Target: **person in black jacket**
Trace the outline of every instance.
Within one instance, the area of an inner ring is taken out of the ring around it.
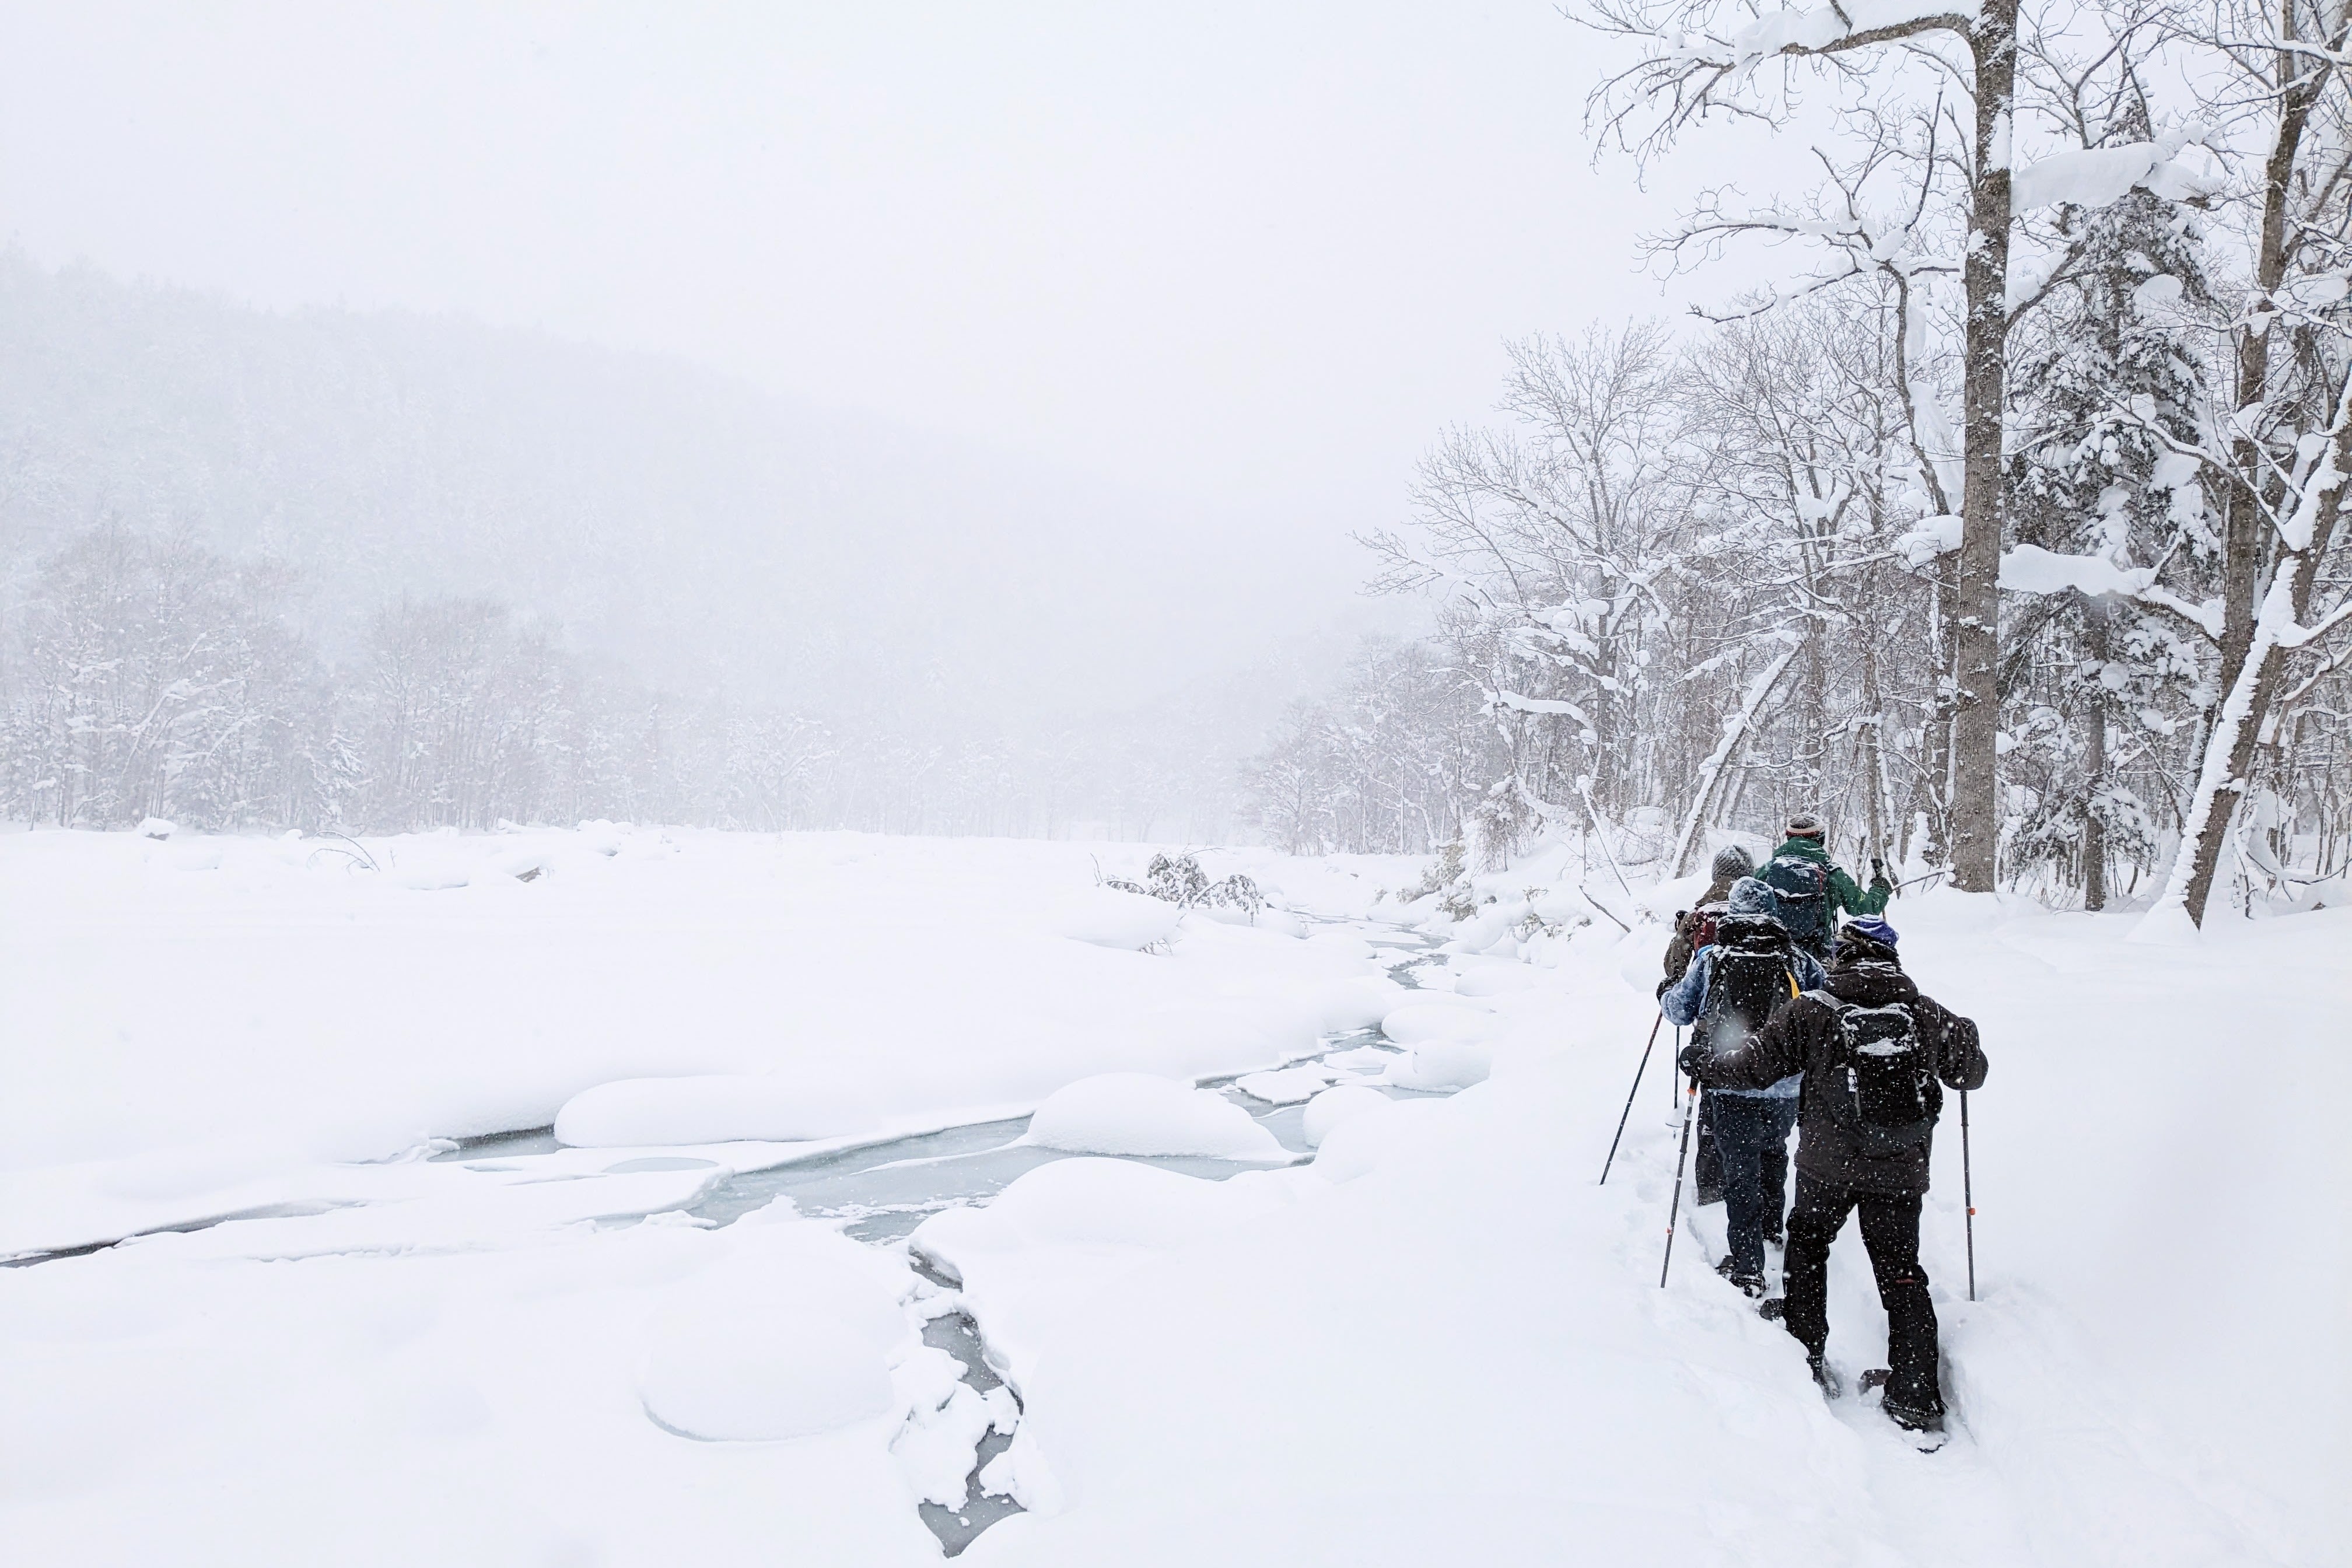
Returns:
[[[1937,1324],[1918,1249],[1918,1226],[1943,1085],[1967,1091],[1982,1086],[1990,1069],[1974,1024],[1922,995],[1900,966],[1894,930],[1869,918],[1843,930],[1822,990],[1808,992],[1781,1007],[1745,1046],[1717,1056],[1696,1043],[1680,1055],[1683,1070],[1712,1087],[1754,1091],[1801,1070],[1795,1207],[1787,1223],[1784,1323],[1804,1347],[1815,1377],[1832,1394],[1839,1390],[1827,1361],[1826,1268],[1830,1246],[1855,1209],[1888,1321],[1889,1376],[1882,1407],[1898,1425],[1916,1431],[1940,1431],[1944,1411],[1938,1375]]]

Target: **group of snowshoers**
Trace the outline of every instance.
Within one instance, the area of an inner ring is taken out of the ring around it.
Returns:
[[[1888,1360],[1881,1407],[1897,1425],[1918,1435],[1941,1433],[1945,1410],[1938,1373],[1937,1321],[1919,1256],[1919,1226],[1934,1127],[1943,1107],[1943,1085],[1966,1092],[1983,1084],[1989,1069],[1975,1025],[1925,996],[1902,969],[1896,931],[1881,918],[1895,889],[1879,861],[1866,890],[1830,859],[1821,821],[1802,814],[1788,821],[1784,840],[1760,868],[1737,846],[1715,856],[1712,884],[1695,909],[1677,915],[1659,999],[1666,1020],[1695,1031],[1677,1057],[1682,1073],[1706,1089],[1700,1109],[1698,1201],[1725,1204],[1729,1251],[1717,1270],[1750,1298],[1766,1297],[1766,1244],[1782,1245],[1784,1297],[1761,1303],[1802,1344],[1815,1379],[1832,1398],[1843,1391],[1827,1358],[1827,1254],[1849,1215],[1856,1211],[1888,1323]],[[1794,1204],[1784,1213],[1790,1131],[1799,1131]]]

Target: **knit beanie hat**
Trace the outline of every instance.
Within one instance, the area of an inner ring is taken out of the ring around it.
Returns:
[[[1865,916],[1850,921],[1842,931],[1841,936],[1850,933],[1893,949],[1899,942],[1898,933],[1882,919],[1874,916]]]
[[[1809,814],[1793,815],[1788,821],[1785,829],[1787,836],[1819,838],[1824,836],[1824,826],[1819,818]]]
[[[1712,874],[1715,880],[1723,881],[1745,877],[1754,869],[1753,859],[1745,849],[1736,844],[1727,846],[1717,852],[1712,862]]]
[[[1771,888],[1752,877],[1742,877],[1732,884],[1728,897],[1729,912],[1738,915],[1762,915],[1777,917],[1777,900]]]

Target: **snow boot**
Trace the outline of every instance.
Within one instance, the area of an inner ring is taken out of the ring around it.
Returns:
[[[1809,1352],[1808,1363],[1813,1380],[1821,1389],[1825,1398],[1833,1400],[1843,1397],[1844,1390],[1843,1382],[1835,1369],[1826,1361],[1825,1352]]]
[[[1784,1296],[1762,1300],[1756,1308],[1759,1317],[1769,1321],[1784,1321],[1787,1303]]]
[[[1759,1300],[1766,1294],[1766,1285],[1762,1274],[1742,1274],[1737,1270],[1734,1259],[1727,1256],[1717,1267],[1717,1272],[1751,1300]]]

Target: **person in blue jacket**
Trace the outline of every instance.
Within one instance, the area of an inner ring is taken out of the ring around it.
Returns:
[[[1727,910],[1716,920],[1713,942],[1695,951],[1687,972],[1659,1000],[1668,1021],[1694,1028],[1693,1041],[1709,1056],[1736,1051],[1800,991],[1820,989],[1828,978],[1820,962],[1794,943],[1778,919],[1773,890],[1754,878],[1742,878],[1731,888]],[[1707,1089],[1706,1107],[1720,1153],[1729,1252],[1717,1269],[1750,1298],[1763,1297],[1766,1241],[1780,1239],[1788,1176],[1787,1142],[1797,1119],[1802,1073],[1796,1073],[1757,1089]]]

